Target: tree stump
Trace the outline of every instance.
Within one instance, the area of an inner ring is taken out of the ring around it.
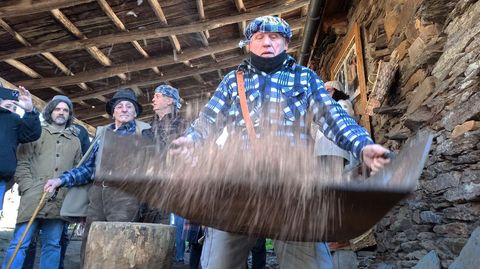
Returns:
[[[146,268],[170,268],[174,251],[175,233],[175,227],[169,225],[144,223],[118,222],[93,222],[91,226],[87,242],[85,254],[85,264],[84,269],[89,269],[100,268],[107,269]]]

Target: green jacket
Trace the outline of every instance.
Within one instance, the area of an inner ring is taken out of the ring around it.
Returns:
[[[42,135],[37,141],[20,145],[17,150],[18,163],[16,172],[14,177],[21,197],[18,212],[17,223],[23,223],[30,219],[39,203],[47,180],[53,178],[60,176],[63,172],[72,168],[79,162],[82,156],[80,141],[76,132],[72,128],[68,128],[62,131],[57,131],[50,124],[42,123]],[[45,206],[40,210],[36,218],[56,219],[60,218],[60,211],[66,192],[65,188],[60,188],[55,199],[46,202]]]

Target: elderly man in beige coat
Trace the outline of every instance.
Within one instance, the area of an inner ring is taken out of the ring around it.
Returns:
[[[39,202],[43,193],[43,187],[48,179],[59,176],[63,171],[73,168],[80,160],[82,155],[80,142],[76,128],[70,128],[73,120],[73,109],[72,102],[65,96],[55,96],[47,105],[43,112],[44,121],[41,136],[37,141],[21,145],[18,149],[18,164],[14,179],[18,185],[19,192],[21,197],[17,220],[13,238],[7,251],[2,268],[7,264],[13,254],[14,250],[26,228],[27,224]],[[64,225],[64,221],[60,218],[60,210],[66,190],[60,189],[54,199],[49,199],[39,212],[28,231],[12,264],[11,268],[22,268],[25,258],[25,253],[34,235],[41,229],[41,246],[40,269],[59,268],[60,254],[60,247],[59,243]]]

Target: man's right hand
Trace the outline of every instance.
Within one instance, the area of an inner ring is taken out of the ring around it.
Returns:
[[[186,159],[188,159],[192,158],[194,149],[194,142],[191,138],[183,136],[176,139],[172,141],[173,146],[170,150],[171,153],[176,155],[180,155]]]
[[[15,104],[23,109],[27,112],[31,112],[33,110],[33,106],[32,97],[29,91],[24,88],[23,86],[19,86],[18,91],[19,89],[19,98],[18,96],[19,101],[15,101]]]
[[[60,178],[55,178],[53,179],[49,179],[46,184],[45,183],[44,190],[45,192],[49,192],[51,193],[55,191],[56,189],[62,185],[62,182]]]

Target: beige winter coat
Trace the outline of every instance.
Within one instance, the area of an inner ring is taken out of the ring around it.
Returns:
[[[80,161],[82,155],[80,141],[77,134],[70,127],[62,131],[58,131],[48,124],[44,123],[42,127],[42,132],[41,137],[37,141],[19,146],[17,151],[18,163],[15,175],[15,181],[18,185],[21,198],[18,212],[17,223],[22,223],[28,221],[31,217],[40,200],[43,193],[43,188],[47,180],[53,178],[60,176],[63,172],[72,168]],[[40,211],[36,218],[42,218],[53,219],[60,218],[60,209],[66,192],[65,188],[60,188],[56,197],[53,201],[47,201],[45,205]]]

